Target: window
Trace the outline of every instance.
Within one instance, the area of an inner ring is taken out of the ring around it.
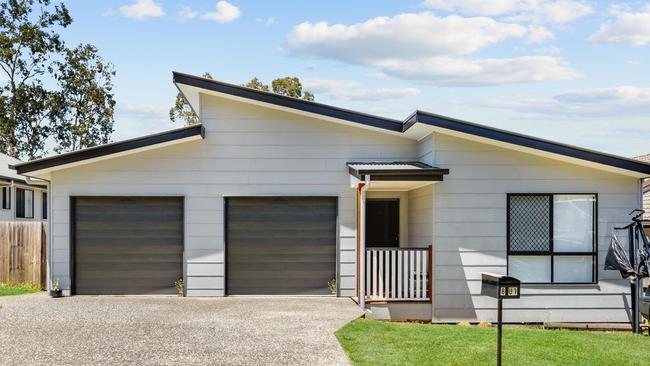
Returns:
[[[596,283],[597,242],[596,227],[597,198],[595,194],[509,194],[507,203],[508,249],[508,274],[526,283]]]
[[[2,188],[2,208],[5,209],[10,209],[11,207],[11,188],[12,187],[8,186]]]
[[[46,192],[43,192],[42,195],[42,217],[43,219],[47,219],[48,209],[48,201],[47,197],[48,197]]]
[[[34,194],[33,190],[31,190],[16,188],[16,218],[34,218]]]

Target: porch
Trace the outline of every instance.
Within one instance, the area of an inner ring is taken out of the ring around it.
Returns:
[[[361,306],[394,303],[410,304],[427,303],[432,302],[433,258],[433,221],[435,184],[441,181],[448,171],[419,162],[366,163],[348,163],[352,186],[357,192],[357,297]]]

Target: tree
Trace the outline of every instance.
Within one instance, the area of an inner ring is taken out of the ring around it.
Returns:
[[[51,0],[5,0],[0,3],[0,150],[13,157],[35,159],[47,152],[46,143],[48,139],[56,146],[55,151],[66,151],[92,146],[98,143],[107,142],[112,131],[114,101],[111,93],[112,85],[110,78],[114,73],[111,66],[106,64],[98,57],[96,48],[88,45],[69,50],[59,35],[60,30],[69,26],[73,22],[64,3],[53,4]]]
[[[54,150],[58,153],[75,150],[109,142],[113,131],[114,119],[113,113],[115,102],[112,92],[112,78],[116,75],[112,64],[105,62],[98,54],[97,48],[88,43],[66,51],[64,60],[58,63],[58,78],[60,89],[57,94],[57,103],[58,109],[54,115],[57,119],[56,130],[56,136],[58,143]]]
[[[191,125],[199,123],[198,117],[184,97],[181,92],[178,92],[176,96],[174,105],[169,111],[169,116],[171,121],[175,122],[179,120],[185,121],[185,125]],[[208,79],[213,80],[212,74],[205,72],[201,77]]]
[[[314,94],[308,91],[303,92],[301,83],[299,77],[287,77],[274,79],[271,84],[271,88],[256,77],[254,77],[248,82],[240,86],[242,86],[266,92],[268,92],[272,89],[273,93],[296,98],[301,98],[310,101],[314,101]],[[198,117],[191,108],[180,92],[176,96],[175,104],[169,111],[171,121],[184,120],[187,125],[199,123]],[[202,77],[213,80],[212,76],[208,73],[204,73]]]
[[[302,83],[298,77],[286,77],[274,79],[271,84],[273,92],[277,94],[283,95],[295,98],[301,98],[305,100],[312,101],[314,100],[314,94],[306,90],[303,94]]]
[[[50,0],[9,0],[0,4],[0,68],[6,83],[0,86],[0,149],[9,155],[15,157],[25,156],[33,159],[43,153],[48,134],[52,132],[47,120],[52,114],[48,107],[54,95],[44,87],[41,77],[45,74],[53,72],[52,56],[63,51],[65,46],[57,32],[58,28],[64,28],[71,24],[72,20],[64,4],[51,6]],[[40,13],[34,15],[33,8],[39,8]]]

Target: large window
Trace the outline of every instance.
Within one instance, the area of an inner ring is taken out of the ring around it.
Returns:
[[[5,209],[10,209],[11,207],[11,187],[9,186],[5,186],[7,187],[2,187],[2,208]]]
[[[597,239],[596,226],[597,198],[595,194],[509,194],[507,200],[508,224],[508,274],[526,283],[597,283],[596,271],[597,255]]]
[[[16,188],[16,218],[34,218],[34,192],[35,191],[31,190]]]

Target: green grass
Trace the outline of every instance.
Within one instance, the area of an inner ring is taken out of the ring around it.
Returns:
[[[32,293],[40,291],[40,287],[30,284],[15,284],[9,285],[11,284],[0,283],[0,296],[8,296],[25,294]]]
[[[443,325],[387,322],[363,319],[357,319],[337,331],[336,336],[352,361],[356,365],[496,365],[496,328],[479,328],[475,326]],[[575,331],[565,330],[547,330],[531,327],[505,327],[503,335],[504,350],[503,365],[601,365],[646,364],[650,347],[650,337],[635,335],[628,333]]]

